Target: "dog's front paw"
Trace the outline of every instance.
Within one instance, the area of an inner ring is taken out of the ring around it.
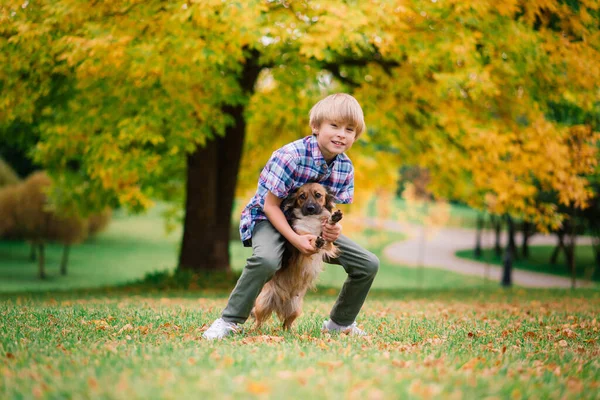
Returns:
[[[325,244],[325,240],[320,236],[318,236],[315,241],[315,246],[317,249],[321,249],[324,245]]]
[[[330,218],[332,223],[334,223],[334,224],[338,222],[342,219],[343,215],[341,211],[342,210],[336,210],[331,216]]]

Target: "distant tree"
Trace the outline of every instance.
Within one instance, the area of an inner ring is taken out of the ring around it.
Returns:
[[[7,235],[11,237],[26,240],[31,243],[37,254],[40,278],[44,279],[46,275],[45,245],[49,242],[57,242],[63,244],[63,254],[60,267],[61,274],[66,276],[70,246],[84,240],[88,233],[88,220],[77,216],[60,216],[52,208],[46,192],[51,187],[51,179],[43,172],[38,172],[30,176],[22,183],[5,188],[0,191],[0,235]],[[106,225],[108,213],[104,212],[101,217],[97,217],[94,223],[96,231]]]
[[[88,237],[88,220],[77,216],[66,217],[59,217],[54,214],[51,220],[47,240],[59,243],[63,245],[63,249],[60,266],[60,271],[61,275],[67,275],[67,271],[69,255],[70,250],[72,245],[83,242]]]
[[[61,207],[96,209],[119,204],[136,211],[149,207],[153,198],[175,198],[185,209],[179,268],[197,270],[229,269],[229,229],[234,196],[256,186],[256,176],[276,146],[307,133],[306,114],[311,103],[332,91],[351,91],[364,106],[370,130],[350,154],[356,163],[357,197],[385,182],[392,189],[400,163],[426,166],[432,178],[430,189],[438,197],[459,200],[498,215],[508,214],[545,226],[558,226],[562,217],[551,204],[535,203],[537,189],[557,191],[561,202],[581,209],[591,195],[585,175],[597,158],[595,152],[582,151],[580,164],[572,156],[571,127],[547,118],[551,100],[590,109],[597,100],[597,84],[600,80],[597,1],[546,0],[489,2],[432,2],[396,0],[376,3],[331,1],[299,2],[244,0],[236,2],[212,0],[182,4],[152,0],[130,3],[47,0],[26,3],[9,0],[0,17],[0,78],[5,101],[0,103],[0,125],[40,120],[34,158],[54,176]],[[69,102],[41,103],[53,90],[68,95]],[[587,131],[586,146],[594,149],[595,134]]]
[[[20,187],[16,184],[11,186],[0,189],[0,238],[15,236],[17,228],[17,216],[16,211],[19,200],[19,193]]]
[[[104,231],[110,222],[112,215],[112,209],[106,209],[100,212],[90,215],[87,221],[88,227],[88,233],[90,237],[96,236],[100,232]]]
[[[12,168],[0,157],[0,189],[6,186],[16,184],[20,182],[20,178]]]

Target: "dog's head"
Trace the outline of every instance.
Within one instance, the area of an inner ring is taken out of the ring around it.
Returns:
[[[293,210],[299,210],[303,216],[314,215],[321,215],[325,209],[330,212],[332,212],[335,206],[333,196],[321,184],[315,183],[307,183],[302,186],[284,200],[283,210],[287,217],[291,215]]]

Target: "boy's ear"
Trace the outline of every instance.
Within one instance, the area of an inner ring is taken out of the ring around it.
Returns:
[[[329,189],[325,192],[327,192],[325,202],[325,208],[332,213],[335,207],[335,200],[334,196],[330,190]]]

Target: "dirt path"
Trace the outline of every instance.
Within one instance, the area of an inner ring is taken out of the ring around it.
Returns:
[[[431,268],[441,268],[468,275],[486,276],[491,280],[500,282],[502,271],[501,267],[459,258],[454,254],[459,250],[474,248],[475,238],[475,230],[458,228],[424,228],[420,225],[390,221],[367,220],[367,224],[372,227],[384,228],[389,231],[400,232],[408,236],[406,240],[393,243],[384,249],[384,255],[393,261],[403,265],[416,267],[420,265]],[[557,287],[568,288],[572,286],[570,278],[556,276],[549,274],[513,269],[513,284],[529,287]],[[538,234],[530,238],[530,245],[552,245],[556,244],[556,237]],[[482,239],[482,248],[493,247],[494,243],[494,235],[492,231],[484,231]],[[590,282],[577,279],[576,287],[590,287]],[[577,244],[591,244],[590,238],[578,238]],[[520,233],[515,239],[520,243]]]

